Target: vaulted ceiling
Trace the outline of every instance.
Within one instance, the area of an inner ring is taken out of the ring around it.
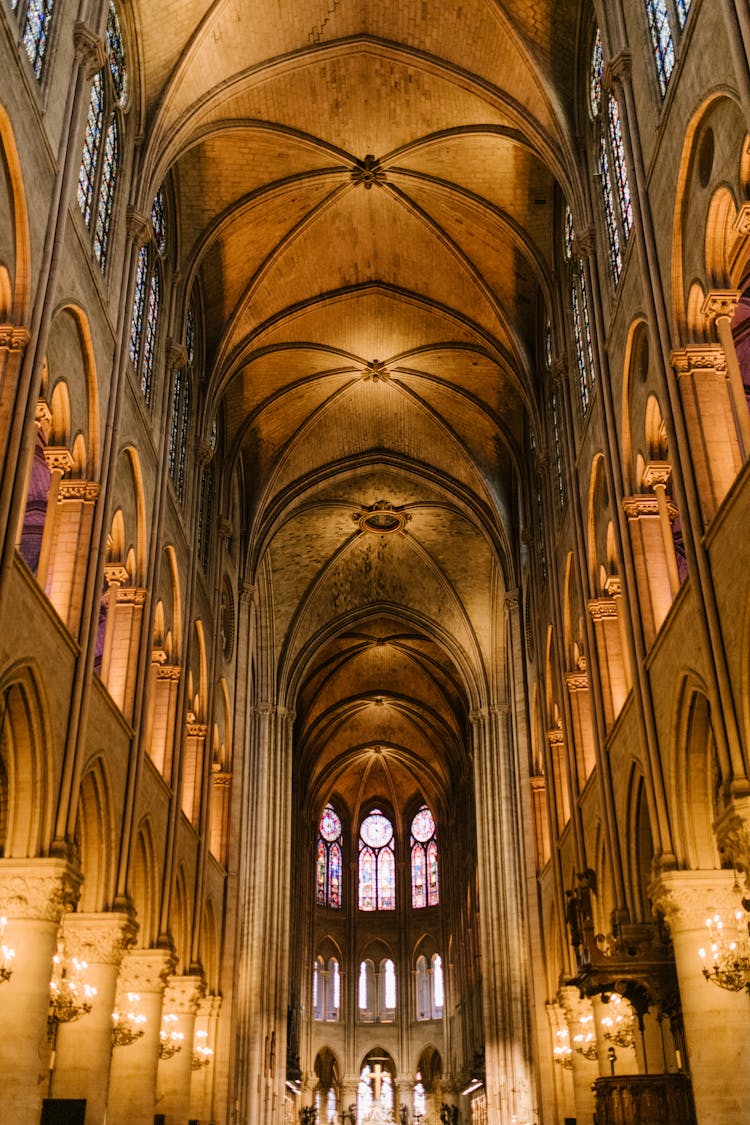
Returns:
[[[335,790],[354,803],[375,792],[422,793],[443,805],[462,766],[467,712],[503,694],[502,593],[518,581],[518,465],[523,455],[525,418],[535,419],[536,343],[552,285],[555,183],[575,197],[572,124],[578,10],[575,0],[184,0],[169,11],[144,1],[137,13],[145,141],[144,203],[170,170],[179,218],[181,275],[200,284],[204,313],[208,415],[222,407],[228,455],[242,470],[248,580],[257,584],[265,611],[261,693],[296,704],[300,755],[305,781],[318,804]]]

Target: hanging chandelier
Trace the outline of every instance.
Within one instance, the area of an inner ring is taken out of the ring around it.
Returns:
[[[15,950],[7,945],[4,939],[5,930],[7,923],[7,918],[4,916],[0,918],[0,983],[8,981],[12,975],[11,963],[15,956]]]
[[[634,1046],[633,1019],[632,1009],[626,1000],[616,992],[602,995],[602,1001],[609,1005],[608,1015],[602,1017],[600,1021],[605,1039],[622,1048],[628,1048]]]
[[[162,1026],[160,1030],[159,1056],[160,1060],[168,1060],[178,1053],[182,1048],[184,1036],[174,1025],[178,1023],[179,1017],[174,1014],[165,1014],[162,1019]]]
[[[703,974],[706,980],[724,989],[736,992],[746,988],[750,993],[750,916],[739,883],[735,883],[734,890],[738,898],[738,905],[732,918],[725,924],[721,914],[717,912],[707,918],[708,945],[699,949],[698,954],[703,964]]]
[[[214,1053],[213,1049],[207,1045],[208,1032],[204,1030],[200,1030],[195,1033],[196,1042],[194,1046],[191,1065],[193,1070],[198,1070],[208,1066]]]
[[[91,1011],[93,1000],[96,994],[96,988],[86,983],[85,976],[88,966],[86,961],[65,954],[64,942],[60,941],[53,959],[53,970],[50,982],[49,1009],[48,1020],[52,1023],[67,1023],[78,1019]]]
[[[593,1023],[593,1016],[587,1015],[581,1017],[580,1022],[583,1030],[574,1035],[572,1041],[576,1052],[588,1060],[593,1061],[598,1058],[598,1052],[594,1030],[588,1025]]]
[[[139,1011],[140,997],[139,993],[127,993],[127,1010],[124,1014],[115,1009],[112,1016],[113,1022],[112,1041],[113,1047],[119,1047],[128,1046],[144,1036],[144,1026],[147,1021],[147,1017]]]

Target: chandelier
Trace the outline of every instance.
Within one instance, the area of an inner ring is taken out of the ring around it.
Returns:
[[[127,994],[128,1009],[124,1014],[116,1010],[112,1014],[113,1023],[112,1040],[113,1047],[129,1046],[144,1035],[144,1027],[148,1018],[139,1011],[140,997],[138,993],[131,992]]]
[[[160,1031],[159,1056],[160,1060],[166,1060],[171,1058],[182,1049],[182,1043],[185,1035],[174,1026],[178,1021],[178,1016],[174,1014],[165,1014],[162,1019],[162,1026]]]
[[[554,1061],[565,1069],[568,1070],[572,1069],[572,1057],[573,1051],[569,1042],[569,1034],[568,1030],[563,1028],[556,1031],[555,1035],[557,1042],[553,1049]]]
[[[60,941],[53,959],[53,971],[50,983],[49,1012],[49,1021],[56,1024],[72,1022],[91,1011],[93,998],[96,994],[96,988],[86,983],[85,978],[87,961],[65,955],[64,942]]]
[[[0,983],[8,981],[12,975],[11,963],[15,955],[15,950],[7,945],[4,939],[4,934],[8,919],[4,916],[0,918]]]
[[[610,1006],[608,1014],[602,1017],[600,1021],[604,1037],[610,1042],[622,1048],[628,1048],[634,1046],[633,1021],[633,1014],[629,1004],[616,992],[602,995],[602,1001]]]
[[[699,949],[698,954],[703,964],[703,975],[707,980],[724,989],[737,992],[744,988],[750,992],[750,914],[746,907],[739,884],[735,883],[734,890],[738,897],[738,906],[732,918],[726,925],[718,912],[707,918],[708,946]]]
[[[195,1035],[196,1041],[193,1052],[191,1065],[193,1070],[196,1071],[208,1066],[214,1053],[213,1049],[207,1045],[208,1032],[204,1030],[198,1030]]]
[[[573,1036],[574,1050],[588,1060],[591,1061],[598,1059],[598,1051],[594,1031],[588,1025],[593,1023],[593,1015],[581,1016],[580,1023],[584,1029]]]

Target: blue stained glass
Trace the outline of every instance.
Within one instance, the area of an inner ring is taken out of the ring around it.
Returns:
[[[149,290],[147,319],[143,347],[143,353],[141,373],[141,388],[146,400],[150,405],[153,383],[153,373],[160,300],[160,285],[158,272],[155,268],[151,276]]]
[[[53,6],[53,0],[28,0],[22,27],[22,41],[37,80],[41,79],[43,71],[45,55],[48,42]]]
[[[378,888],[378,910],[390,911],[395,909],[395,860],[393,852],[390,847],[386,846],[379,851],[378,856],[377,876]]]
[[[427,904],[426,883],[426,860],[424,847],[417,843],[412,849],[412,908],[417,909],[425,908]]]
[[[587,409],[589,400],[589,384],[582,328],[582,321],[579,302],[577,285],[574,281],[571,287],[571,299],[576,357],[579,375],[579,392],[584,413]]]
[[[185,379],[179,442],[179,456],[177,474],[177,491],[180,502],[184,501],[186,459],[191,401],[191,393],[189,377]]]
[[[377,809],[373,809],[363,822],[360,829],[359,850],[359,908],[366,911],[395,909],[395,861],[392,823]]]
[[[569,261],[573,255],[574,233],[572,215],[570,208],[566,205],[564,217],[564,246],[565,256]]]
[[[192,365],[195,359],[195,320],[193,303],[191,301],[188,307],[186,323],[185,344],[189,363]]]
[[[94,237],[94,253],[103,271],[106,265],[113,208],[119,156],[119,136],[117,120],[113,113],[106,135],[103,154],[102,170],[97,211],[97,216]]]
[[[103,125],[104,102],[101,71],[95,75],[92,86],[88,112],[81,165],[79,176],[77,198],[86,225],[90,227],[95,177]]]
[[[608,113],[610,142],[613,159],[615,176],[624,236],[628,239],[633,224],[632,201],[626,162],[618,104],[614,96],[610,94],[608,100]]]
[[[436,841],[434,839],[427,845],[427,862],[428,882],[427,886],[428,894],[428,906],[434,906],[439,904],[438,850]]]
[[[342,852],[338,843],[333,843],[330,849],[328,872],[328,904],[331,908],[338,909],[341,905]]]
[[[583,263],[579,262],[579,280],[581,296],[581,305],[583,320],[584,339],[591,383],[595,382],[595,371],[592,339],[587,291],[585,275]]]
[[[338,910],[341,906],[342,858],[341,838],[342,828],[341,821],[332,805],[328,804],[324,809],[318,825],[318,864],[323,856],[323,872],[321,885],[320,867],[318,866],[317,887],[317,904]]]
[[[168,466],[170,478],[175,482],[177,475],[177,464],[178,440],[180,428],[180,410],[182,395],[182,372],[179,368],[175,377],[172,405],[172,411],[168,452]]]
[[[136,274],[133,314],[132,313],[129,353],[131,362],[137,367],[140,354],[144,320],[148,269],[148,246],[142,246],[139,251]]]
[[[596,118],[599,114],[601,105],[603,74],[603,51],[600,32],[597,28],[592,54],[590,78],[590,105],[592,118]]]
[[[662,97],[666,92],[667,86],[674,67],[675,59],[674,44],[665,0],[646,0],[646,6],[654,51],[657,73]]]
[[[161,255],[164,255],[166,248],[166,221],[164,200],[161,188],[153,200],[151,215],[151,219],[157,249]]]
[[[424,804],[414,817],[411,826],[411,866],[412,888],[412,908],[418,909],[439,904],[438,873],[438,854],[435,822],[428,807]]]
[[[127,74],[124,44],[117,13],[115,6],[110,0],[106,30],[107,51],[110,71],[115,94],[120,105],[124,105],[127,97]]]
[[[601,181],[601,189],[608,237],[610,262],[615,282],[619,280],[622,267],[622,262],[619,237],[615,215],[615,205],[610,174],[606,143],[603,136],[600,141],[599,152],[599,173]]]
[[[365,847],[361,850],[359,858],[359,909],[365,911],[372,911],[376,909],[375,886],[375,856],[370,848]]]
[[[684,26],[691,6],[691,0],[675,0],[675,5],[681,30]]]
[[[321,906],[326,906],[326,856],[325,847],[322,840],[319,840],[317,850],[316,873],[316,903]]]

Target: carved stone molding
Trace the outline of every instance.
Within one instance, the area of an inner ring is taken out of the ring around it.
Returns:
[[[520,593],[518,589],[514,589],[506,592],[504,600],[506,608],[511,610],[513,609],[517,609],[520,603]]]
[[[168,664],[163,664],[158,667],[157,676],[157,680],[166,681],[177,682],[181,679],[182,669],[180,665]]]
[[[239,598],[240,602],[247,604],[252,604],[256,601],[257,595],[257,590],[255,586],[251,584],[243,582],[241,585]]]
[[[217,788],[231,788],[232,773],[223,770],[220,768],[212,773],[212,779],[213,785]]]
[[[546,778],[542,775],[536,774],[529,777],[530,788],[532,792],[542,792],[546,791]]]
[[[376,382],[390,379],[390,373],[385,363],[375,359],[367,363],[361,374],[362,380]]]
[[[128,205],[126,220],[126,229],[135,246],[139,247],[150,241],[153,236],[153,229],[150,216],[137,211],[132,205]]]
[[[0,324],[0,350],[13,351],[19,351],[25,348],[30,339],[30,331],[24,326],[20,326],[9,324]]]
[[[98,482],[86,480],[63,480],[60,484],[59,497],[60,501],[71,501],[96,502],[100,493],[100,486]]]
[[[670,462],[658,461],[650,461],[646,466],[643,475],[643,482],[647,487],[652,488],[658,485],[663,485],[668,488],[671,477],[672,470]]]
[[[189,362],[188,354],[185,345],[171,338],[167,343],[166,352],[167,370],[177,370],[186,367]]]
[[[73,457],[67,447],[47,446],[44,449],[44,457],[47,465],[51,472],[58,471],[63,475],[68,472],[73,468],[74,462]]]
[[[205,739],[208,729],[207,724],[203,723],[189,721],[186,726],[186,733],[188,737]]]
[[[166,1014],[185,1015],[195,1015],[197,1011],[199,1002],[205,990],[204,980],[198,976],[188,976],[180,977],[170,976],[166,984],[163,1000],[163,1009]]]
[[[561,746],[564,744],[564,734],[562,728],[557,727],[547,730],[547,740],[550,747]]]
[[[566,685],[570,693],[581,691],[589,691],[589,681],[586,672],[575,671],[566,673],[565,678]]]
[[[702,314],[711,321],[723,316],[731,319],[735,312],[739,300],[741,296],[741,292],[737,290],[717,290],[708,291],[701,308]]]
[[[149,949],[130,949],[123,958],[118,981],[118,994],[124,994],[131,992],[162,992],[175,968],[177,959],[173,950]]]
[[[0,914],[10,918],[52,921],[58,924],[65,912],[73,909],[80,891],[81,875],[63,860],[49,859],[36,861],[5,859],[0,865]]]
[[[737,798],[719,817],[713,825],[720,853],[725,860],[731,863],[733,867],[745,873],[746,886],[750,877],[750,798]]]
[[[76,61],[84,66],[86,79],[93,79],[94,75],[106,64],[106,52],[102,38],[89,27],[81,21],[75,21],[73,29],[73,35],[74,49]]]
[[[350,177],[353,184],[362,185],[369,191],[376,184],[380,185],[386,181],[386,175],[381,166],[381,161],[372,154],[367,154],[362,161],[357,161],[357,165],[350,173]]]
[[[202,995],[198,1002],[198,1015],[209,1019],[218,1017],[222,1004],[222,997],[214,994]]]
[[[590,600],[588,604],[589,612],[593,621],[602,620],[613,619],[617,618],[617,605],[612,597],[604,597]]]
[[[663,914],[673,936],[683,931],[706,932],[706,918],[718,911],[725,918],[732,915],[736,907],[737,900],[733,890],[735,879],[734,872],[726,870],[710,871],[664,871],[651,885],[648,892],[654,908]]]
[[[69,954],[92,964],[107,964],[119,966],[125,953],[133,944],[136,938],[137,928],[128,915],[119,913],[81,914],[69,913],[64,916],[63,929],[66,949]]]
[[[214,457],[214,450],[208,440],[204,438],[200,438],[197,444],[195,455],[199,467],[202,468],[208,465]]]
[[[610,59],[605,64],[603,74],[603,82],[606,87],[611,89],[616,86],[621,86],[630,78],[632,70],[632,57],[630,52],[624,49]]]
[[[743,237],[750,233],[750,202],[745,202],[741,206],[733,223],[732,229],[738,236]]]
[[[671,353],[670,362],[678,375],[686,375],[696,371],[714,371],[722,374],[726,374],[726,358],[723,348],[717,344],[691,344],[684,348],[675,350]]]
[[[51,428],[53,419],[51,410],[45,399],[40,398],[37,403],[35,414],[35,423],[43,435],[46,441]]]
[[[470,722],[474,727],[484,723],[488,719],[489,715],[488,709],[484,708],[479,708],[471,711],[468,716]]]
[[[596,247],[596,231],[593,226],[589,226],[576,233],[573,243],[573,256],[583,259],[587,258],[594,254]]]
[[[659,517],[659,506],[657,498],[652,494],[639,494],[634,496],[624,497],[622,501],[623,509],[628,519],[633,520],[643,517]],[[675,505],[668,501],[667,510],[671,522],[677,518],[678,511]]]
[[[118,604],[144,605],[146,599],[147,591],[145,588],[130,586],[120,586],[117,591],[117,600]]]
[[[103,570],[104,578],[108,585],[116,585],[121,586],[130,581],[130,576],[126,567],[120,563],[105,563]]]
[[[604,584],[604,590],[607,596],[613,598],[622,594],[622,586],[620,577],[617,575],[609,575]]]

